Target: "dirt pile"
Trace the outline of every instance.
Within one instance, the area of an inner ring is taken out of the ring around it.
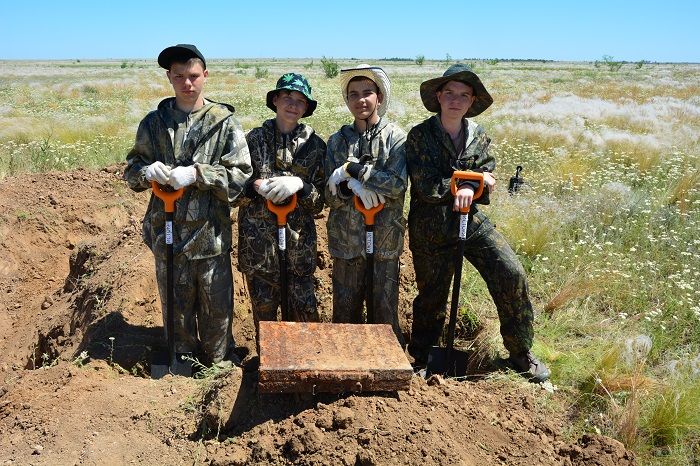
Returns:
[[[140,239],[141,220],[149,193],[133,194],[120,179],[120,166],[97,172],[87,171],[30,175],[0,181],[0,432],[0,464],[349,464],[633,464],[633,458],[620,443],[605,437],[585,436],[577,441],[567,440],[565,414],[538,401],[547,395],[540,387],[505,380],[462,383],[437,378],[427,382],[415,376],[410,392],[344,396],[258,395],[256,372],[237,369],[205,381],[168,377],[157,381],[147,378],[151,347],[161,342],[162,324],[152,256]],[[235,273],[235,334],[239,346],[254,349],[252,321],[243,277]],[[326,249],[324,218],[318,220],[320,243],[317,289],[323,315],[329,317],[331,305],[330,259]],[[401,310],[404,324],[410,320],[413,279],[409,254],[402,257]]]

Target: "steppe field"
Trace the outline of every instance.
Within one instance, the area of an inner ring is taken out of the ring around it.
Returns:
[[[229,392],[252,382],[246,372],[203,371],[199,379],[153,381],[148,377],[147,348],[162,326],[150,252],[140,243],[140,222],[149,197],[130,192],[120,177],[140,119],[173,90],[154,60],[0,62],[0,432],[1,464],[623,464],[700,465],[700,64],[684,64],[467,60],[494,98],[494,104],[475,120],[487,130],[497,162],[497,191],[484,211],[510,241],[526,269],[536,314],[534,351],[552,368],[552,385],[534,386],[507,371],[488,371],[489,363],[504,355],[495,308],[479,275],[465,264],[460,299],[460,344],[473,350],[476,376],[466,381],[413,382],[411,392],[378,396],[359,395],[312,399],[276,399],[269,408],[264,397],[252,395],[244,410],[243,395]],[[319,60],[210,60],[205,96],[232,105],[246,132],[275,115],[264,106],[265,96],[283,72],[298,71],[308,76],[319,108],[307,122],[325,139],[350,119],[336,78],[327,78]],[[419,97],[420,82],[443,74],[446,62],[402,60],[337,60],[341,69],[367,62],[384,67],[393,83],[388,116],[406,130],[429,116]],[[252,348],[247,293],[238,274],[235,284],[238,341]],[[402,260],[401,313],[406,332],[410,329],[411,301],[415,295],[410,254],[406,247]],[[330,306],[330,257],[321,250],[318,296],[327,319]],[[508,181],[520,164],[527,185],[513,196],[507,192]],[[316,223],[325,248],[325,217]]]

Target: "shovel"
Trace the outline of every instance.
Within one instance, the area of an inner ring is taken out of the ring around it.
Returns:
[[[453,349],[458,306],[464,251],[470,208],[460,209],[460,216],[458,250],[455,260],[455,268],[451,302],[450,317],[448,327],[446,348],[436,346],[431,348],[428,357],[426,372],[426,378],[432,374],[442,374],[455,377],[460,377],[466,375],[469,358],[468,352]],[[473,197],[474,201],[482,195],[484,185],[482,173],[462,171],[454,171],[451,180],[451,193],[456,196],[458,180],[467,180],[479,182],[479,186]]]
[[[268,210],[275,214],[277,218],[278,232],[278,250],[280,273],[280,300],[282,321],[290,321],[288,299],[288,282],[286,256],[286,227],[288,214],[294,210],[297,204],[297,196],[295,192],[284,204],[274,204],[271,200],[267,200],[267,206]]]
[[[365,222],[365,232],[366,236],[365,240],[366,248],[366,287],[367,293],[366,297],[367,323],[370,324],[375,323],[373,296],[374,282],[374,243],[373,239],[374,222],[374,218],[377,213],[383,209],[384,205],[381,203],[376,206],[369,209],[365,208],[359,197],[355,195],[354,203],[356,210],[363,214]]]
[[[174,266],[173,247],[173,220],[175,209],[175,201],[183,195],[184,190],[166,191],[156,182],[152,180],[151,184],[154,195],[163,201],[165,206],[166,272],[167,270],[166,288],[167,292],[166,305],[167,320],[166,324],[167,344],[168,348],[167,352],[159,351],[154,352],[151,367],[151,378],[159,379],[168,374],[188,377],[192,376],[192,362],[182,358],[191,354],[187,353],[175,353],[174,324],[174,314],[173,310],[174,300],[174,275],[173,270]]]

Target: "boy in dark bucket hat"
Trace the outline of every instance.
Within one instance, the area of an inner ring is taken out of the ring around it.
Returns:
[[[184,189],[183,195],[176,203],[173,227],[174,267],[174,304],[176,353],[196,353],[203,363],[221,363],[227,365],[236,360],[231,321],[233,309],[233,282],[231,266],[231,206],[237,204],[252,172],[249,153],[242,127],[233,115],[234,107],[205,99],[203,92],[208,75],[204,57],[194,45],[181,44],[164,49],[158,56],[158,64],[167,70],[166,74],[176,96],[164,100],[142,120],[138,128],[134,146],[127,156],[127,165],[124,176],[132,190],[141,191],[151,189],[151,181],[177,189]],[[167,278],[164,203],[152,197],[143,221],[143,239],[155,255],[156,273],[165,323],[166,317]]]
[[[326,189],[326,201],[330,208],[327,226],[329,251],[333,259],[333,323],[363,323],[363,304],[368,294],[373,298],[375,323],[390,323],[402,347],[404,341],[398,318],[399,258],[402,251],[405,226],[403,210],[407,179],[404,145],[406,134],[399,126],[385,118],[391,94],[390,80],[382,68],[361,64],[355,68],[342,70],[340,76],[342,96],[355,120],[350,124],[344,125],[330,137],[324,166],[328,179]],[[366,209],[385,204],[375,217],[374,240],[374,287],[369,294],[365,286],[365,276],[367,264],[364,217],[354,206],[354,196],[358,196]]]
[[[288,215],[287,253],[288,301],[291,321],[319,321],[313,279],[316,263],[316,235],[314,216],[322,210],[324,175],[322,164],[327,146],[310,126],[299,122],[301,118],[311,116],[318,104],[312,97],[311,87],[303,74],[287,73],[279,78],[275,88],[267,93],[266,106],[275,112],[275,118],[265,121],[261,126],[250,131],[247,136],[254,172],[246,188],[247,203],[239,209],[238,226],[239,269],[244,273],[250,294],[256,331],[260,320],[277,320],[277,311],[280,306],[280,280],[278,260],[276,216],[267,209],[266,200],[281,204],[293,194],[297,194],[297,207]]]
[[[454,257],[457,252],[460,208],[471,206],[475,189],[473,182],[462,182],[454,197],[450,190],[450,178],[455,170],[484,172],[485,192],[474,204],[487,204],[496,180],[491,174],[495,168],[495,160],[489,152],[490,141],[482,127],[467,118],[479,115],[494,102],[477,75],[466,65],[454,64],[440,77],[424,81],[420,87],[421,98],[426,108],[436,114],[413,128],[409,132],[406,145],[406,156],[411,185],[411,196],[409,216],[409,246],[412,252],[418,290],[418,294],[413,303],[413,324],[409,352],[419,365],[425,364],[430,347],[436,344],[443,330],[448,294],[454,271]],[[504,344],[510,355],[510,363],[529,380],[543,382],[549,378],[549,369],[530,352],[533,338],[533,311],[524,270],[513,250],[484,214],[472,205],[464,256],[481,274],[497,307]]]

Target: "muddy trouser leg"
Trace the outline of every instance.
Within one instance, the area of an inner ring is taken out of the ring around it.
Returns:
[[[533,336],[533,309],[528,294],[528,287],[525,272],[517,256],[504,237],[486,221],[475,234],[468,238],[465,247],[465,257],[479,272],[486,283],[493,300],[497,308],[500,324],[500,331],[503,338],[505,348],[510,352],[515,354],[529,350],[532,346]]]
[[[399,325],[398,312],[399,284],[399,259],[377,260],[375,256],[374,265],[374,308],[376,323],[386,323],[391,324],[393,329],[402,348],[406,347],[401,329]]]
[[[288,276],[289,291],[288,292],[290,317],[292,321],[301,322],[320,322],[320,316],[317,307],[317,300],[315,294],[313,276],[306,275],[302,276],[296,275],[290,270]]]
[[[245,273],[247,285],[250,295],[253,316],[256,332],[256,342],[258,333],[260,321],[276,321],[278,313],[277,310],[280,303],[280,295],[279,274],[276,272],[269,273],[263,272]]]
[[[233,350],[234,346],[232,331],[233,297],[233,284],[230,254],[227,252],[214,257],[196,261],[196,287],[198,294],[197,319],[200,339],[207,359],[214,363],[221,361],[229,350]]]
[[[175,257],[173,268],[174,298],[173,309],[174,317],[175,351],[179,353],[195,353],[198,347],[196,314],[195,307],[197,294],[193,274],[193,264],[184,255]],[[167,269],[166,260],[155,260],[157,282],[162,306],[162,314],[164,326],[164,335],[167,342]]]
[[[334,258],[333,263],[333,274],[332,278],[333,288],[333,314],[332,321],[335,323],[363,323],[363,304],[365,295],[364,278],[365,262],[363,256],[351,259]]]
[[[415,358],[416,362],[425,363],[431,347],[437,344],[439,339],[442,334],[446,316],[448,296],[454,271],[454,257],[449,254],[423,254],[415,252],[412,253],[418,293],[413,302],[413,315],[411,341],[408,347],[409,353]]]

